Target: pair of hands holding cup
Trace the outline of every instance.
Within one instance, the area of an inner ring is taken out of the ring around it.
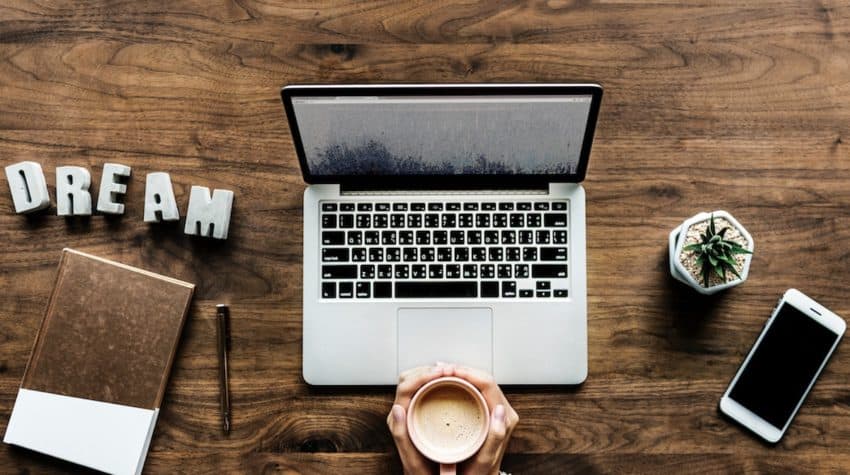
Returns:
[[[387,420],[401,459],[404,470],[407,475],[433,474],[436,470],[436,464],[424,456],[417,448],[411,438],[408,418],[411,402],[418,390],[432,381],[447,377],[455,377],[472,384],[480,393],[489,409],[489,427],[480,449],[460,465],[460,472],[464,474],[497,474],[511,434],[520,418],[510,405],[499,387],[490,375],[480,370],[438,362],[436,365],[419,367],[405,371],[400,376],[394,403]]]

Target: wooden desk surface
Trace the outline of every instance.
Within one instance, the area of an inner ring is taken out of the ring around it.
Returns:
[[[43,165],[55,204],[54,166],[86,165],[98,184],[104,162],[133,166],[125,217],[64,220],[51,211],[31,218],[14,215],[4,176],[0,185],[0,429],[4,430],[51,288],[61,248],[69,246],[197,283],[197,291],[146,464],[147,472],[223,472],[383,473],[400,469],[385,422],[393,392],[388,389],[330,391],[310,388],[301,379],[302,181],[277,91],[282,84],[301,82],[421,82],[598,81],[606,88],[588,175],[589,380],[578,389],[508,390],[521,418],[503,467],[516,473],[784,471],[850,472],[850,351],[842,344],[783,441],[771,449],[719,417],[716,403],[781,293],[794,285],[850,318],[850,5],[846,2],[712,2],[693,5],[571,2],[324,2],[320,4],[244,1],[44,2],[13,0],[0,7],[0,164],[32,159]],[[697,211],[726,208],[748,227],[757,244],[749,282],[715,298],[700,298],[667,276],[666,239],[670,229]],[[181,227],[142,223],[145,173],[170,171],[182,215],[191,185],[233,189],[236,195],[229,240],[220,243],[183,236]],[[220,433],[214,307],[219,301],[232,304],[234,432],[227,438]],[[0,444],[0,472],[73,471],[77,467]]]

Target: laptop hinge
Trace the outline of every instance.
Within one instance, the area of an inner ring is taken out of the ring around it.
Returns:
[[[549,184],[529,186],[524,186],[520,188],[495,188],[492,186],[477,186],[471,185],[447,186],[420,188],[414,186],[401,189],[391,186],[376,186],[346,185],[342,184],[340,187],[340,195],[365,195],[378,194],[419,195],[458,194],[462,195],[467,194],[512,194],[510,195],[523,194],[544,195],[549,193]]]

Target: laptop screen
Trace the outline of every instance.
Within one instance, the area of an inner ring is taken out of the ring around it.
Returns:
[[[455,89],[452,94],[429,94],[424,87],[421,93],[407,94],[366,89],[357,94],[350,89],[346,95],[311,95],[309,89],[290,99],[295,122],[305,174],[314,177],[420,177],[425,176],[576,177],[584,172],[582,162],[590,148],[584,142],[592,138],[591,113],[595,98],[591,91],[569,91],[559,94],[535,94],[533,87],[525,94],[490,93],[487,88],[473,92]]]

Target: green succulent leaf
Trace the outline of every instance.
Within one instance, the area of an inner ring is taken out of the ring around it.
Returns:
[[[726,235],[731,227],[726,226],[717,231],[713,213],[704,232],[700,234],[699,242],[683,246],[683,251],[692,252],[695,257],[695,263],[699,270],[705,287],[709,286],[710,277],[712,273],[716,275],[725,282],[727,281],[727,271],[741,279],[740,273],[736,270],[737,262],[734,255],[753,253],[737,242],[727,239]]]

